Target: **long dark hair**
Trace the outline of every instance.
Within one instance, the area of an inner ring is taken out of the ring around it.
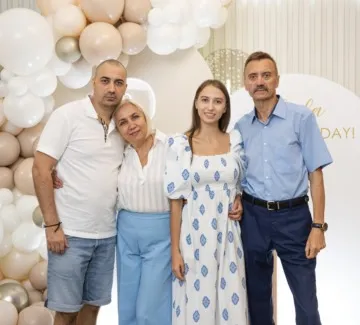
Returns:
[[[218,123],[219,130],[224,133],[225,133],[228,127],[230,120],[231,115],[231,111],[230,96],[228,91],[224,84],[220,81],[215,79],[210,79],[205,81],[197,88],[193,102],[192,113],[192,124],[190,128],[186,133],[188,137],[190,147],[193,152],[193,137],[196,131],[200,130],[201,124],[200,118],[198,112],[196,108],[196,102],[201,92],[208,86],[212,86],[220,90],[224,94],[225,98],[225,105],[226,109],[224,113],[219,120]]]

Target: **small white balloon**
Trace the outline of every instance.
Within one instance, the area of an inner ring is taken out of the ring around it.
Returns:
[[[24,128],[28,128],[34,126],[40,122],[44,115],[45,110],[44,103],[40,97],[36,96],[29,92],[24,95],[19,97],[12,94],[6,97],[3,104],[4,106],[4,113],[8,120],[16,126]]]
[[[155,53],[161,55],[167,55],[175,52],[179,45],[180,41],[180,27],[174,24],[167,24],[157,27],[153,26],[149,26],[147,33],[147,43],[149,48]]]
[[[6,97],[8,94],[9,93],[7,83],[1,80],[0,81],[0,98]]]
[[[210,28],[208,27],[204,27],[206,28],[199,28],[198,31],[197,36],[197,40],[195,46],[198,49],[204,47],[208,42],[210,38],[211,34]]]
[[[52,70],[55,74],[57,76],[63,76],[67,74],[70,71],[71,67],[71,63],[70,63],[60,60],[56,54],[54,54],[52,58],[48,64],[47,67]]]
[[[166,19],[166,18],[162,9],[163,8],[153,8],[149,11],[148,16],[148,23],[153,26],[159,26],[163,24]]]
[[[16,96],[23,96],[28,90],[28,82],[26,78],[27,77],[15,76],[9,80],[7,87],[8,87],[8,91],[10,94],[14,94]]]
[[[23,195],[17,200],[16,205],[16,210],[21,219],[25,222],[32,222],[32,218],[33,212],[35,209],[39,204],[38,200],[37,200],[36,196],[28,195]]]
[[[170,23],[178,24],[179,23],[182,21],[182,10],[181,5],[180,5],[177,3],[168,3],[163,9],[164,16],[167,22]]]
[[[4,82],[8,82],[9,80],[15,76],[12,72],[4,68],[4,69],[1,70],[0,75],[0,79],[4,81]]]
[[[41,241],[42,234],[40,229],[35,226],[32,222],[24,222],[13,232],[12,237],[13,246],[18,250],[22,252],[29,253],[39,248]]]
[[[170,0],[150,0],[150,2],[153,8],[163,8],[172,1]]]
[[[21,221],[19,214],[14,204],[10,204],[5,206],[0,210],[0,218],[3,222],[3,227],[4,225],[5,232],[10,234],[20,225]]]
[[[10,253],[13,247],[12,241],[12,237],[11,234],[5,234],[2,241],[0,243],[0,258],[4,257],[5,256],[9,253]],[[0,221],[1,223],[1,219]]]
[[[0,203],[4,206],[12,203],[14,199],[14,195],[13,195],[12,191],[6,188],[1,188],[0,191]]]
[[[197,41],[198,35],[198,28],[195,22],[191,20],[185,24],[181,26],[180,39],[179,49],[187,49],[195,45]]]
[[[44,97],[49,96],[56,90],[57,84],[57,78],[54,72],[49,68],[45,68],[43,69],[37,73],[28,77],[29,79],[29,86],[30,90],[35,96]]]
[[[69,72],[64,76],[60,76],[59,79],[63,85],[64,85],[68,88],[73,89],[79,89],[84,87],[88,84],[91,79],[92,75],[92,67],[87,61],[82,58],[81,59],[73,64]]]
[[[211,28],[216,29],[220,28],[221,27],[226,23],[228,16],[228,9],[225,7],[221,7],[217,15],[216,20],[211,26]]]
[[[3,225],[3,222],[0,218],[0,244],[2,243],[4,235],[5,235],[5,233]]]
[[[21,196],[22,198],[23,194],[19,189],[15,188],[12,191],[12,192],[14,196],[14,202],[16,203]]]
[[[38,251],[40,255],[44,260],[48,260],[48,256],[47,241],[45,236],[46,235],[42,236],[39,248],[38,247]]]

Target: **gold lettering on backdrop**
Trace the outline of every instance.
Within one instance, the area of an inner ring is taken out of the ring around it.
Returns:
[[[355,127],[339,127],[333,128],[325,127],[321,127],[320,130],[322,135],[324,139],[334,139],[332,140],[339,139],[355,139]],[[313,98],[310,98],[306,101],[305,106],[309,108],[318,119],[326,113],[326,109],[321,106],[314,106],[314,102]]]

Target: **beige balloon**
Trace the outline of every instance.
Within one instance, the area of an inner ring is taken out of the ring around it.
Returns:
[[[22,157],[26,158],[33,157],[33,146],[35,142],[39,137],[44,127],[44,123],[39,123],[33,127],[24,129],[17,137],[18,140],[20,145],[20,152]]]
[[[22,284],[18,281],[13,279],[5,278],[7,279],[2,279],[4,280],[0,281],[0,285],[7,283],[13,283]]]
[[[43,300],[45,301],[47,299],[48,289],[45,289],[43,293]]]
[[[80,6],[84,12],[86,16],[90,22],[104,22],[114,24],[119,20],[123,13],[124,9],[124,0],[80,0]]]
[[[21,285],[29,292],[30,291],[36,291],[36,290],[32,285],[29,279],[25,279],[27,280],[21,281]]]
[[[20,152],[20,146],[19,142],[16,137],[9,133],[5,132],[0,132],[0,167],[4,167],[8,166],[12,164],[18,159]]]
[[[128,66],[130,60],[129,55],[125,54],[126,53],[121,53],[117,60],[122,63],[125,68]]]
[[[68,4],[72,4],[76,5],[78,4],[78,0],[36,0],[36,4],[40,11],[42,15],[47,16],[53,14],[60,8]]]
[[[15,136],[16,136],[22,132],[23,128],[16,126],[9,121],[7,120],[6,119],[5,124],[4,122],[0,128],[0,131],[6,132],[11,134]]]
[[[11,190],[13,189],[15,185],[14,184],[13,173],[11,169],[6,167],[0,167],[0,188],[7,188]]]
[[[122,40],[121,36],[119,32],[115,27],[108,23],[96,22],[89,25],[85,28],[81,34],[79,42],[81,52],[86,61],[93,65],[97,65],[103,61],[109,59],[114,59],[118,58],[122,50]]]
[[[64,61],[69,63],[73,63],[77,61],[81,58],[81,54],[79,46],[79,42],[77,38],[68,36],[63,36],[65,37],[62,37],[56,42],[55,47],[55,51],[58,58]]]
[[[32,149],[34,157],[37,150],[38,143],[40,138],[37,138],[33,144],[33,148]]]
[[[146,47],[147,43],[147,37],[145,29],[140,25],[135,23],[129,22],[121,24],[118,28],[122,38],[123,44],[122,52],[129,55],[135,55],[139,53]]]
[[[15,186],[24,194],[32,195],[36,195],[33,181],[32,172],[32,168],[34,160],[34,158],[26,158],[25,160],[21,162],[17,168],[14,173],[14,178]]]
[[[18,317],[18,312],[15,306],[11,303],[7,301],[0,301],[0,315],[4,316],[5,315],[7,316],[5,317],[1,317],[0,325],[17,325]]]
[[[3,104],[4,98],[0,98],[0,127],[5,123],[7,119],[6,118],[4,113],[4,109]]]
[[[35,303],[44,301],[42,299],[42,294],[41,292],[36,290],[31,290],[33,291],[28,291],[29,301],[29,305],[33,305]]]
[[[29,279],[33,287],[37,290],[45,290],[47,287],[47,261],[41,261],[32,268],[29,274]]]
[[[30,253],[23,253],[15,249],[12,250],[12,251],[0,260],[0,268],[4,275],[9,278],[17,280],[23,280],[27,279],[29,273],[32,268],[40,261],[40,257],[39,253],[35,251]]]
[[[82,10],[78,6],[72,5],[67,5],[62,7],[57,10],[53,17],[53,27],[58,36],[67,36],[78,37],[86,26],[87,22],[86,18]]]
[[[125,2],[124,15],[125,20],[129,22],[132,22],[141,24],[146,22],[147,21],[147,17],[149,12],[152,8],[150,0],[133,0],[129,1],[129,0]]]
[[[18,312],[19,312],[28,306],[29,306],[29,298],[28,294],[26,290],[21,284],[15,283],[7,283],[0,285],[0,300],[8,301],[9,302],[13,304],[16,308]]]
[[[34,325],[32,324],[41,325],[52,325],[54,320],[52,315],[51,313],[47,308],[38,306],[30,306],[19,312],[18,325]]]
[[[8,167],[13,171],[11,172],[15,172],[15,171],[21,163],[23,160],[24,162],[24,158],[20,156],[14,163],[9,166]]]

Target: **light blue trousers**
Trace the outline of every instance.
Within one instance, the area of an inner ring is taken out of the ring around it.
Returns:
[[[171,325],[172,280],[171,265],[170,228],[170,220],[169,213],[159,213],[155,214],[139,213],[122,210],[118,213],[117,230],[117,264],[118,298],[119,325]]]

